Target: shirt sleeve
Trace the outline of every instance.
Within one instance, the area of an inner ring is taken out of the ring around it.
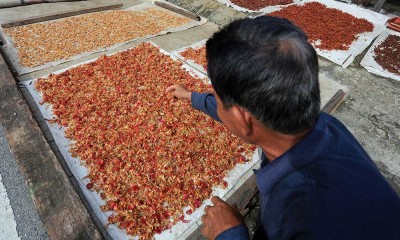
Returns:
[[[217,103],[215,97],[212,93],[202,93],[192,92],[191,97],[192,107],[205,113],[217,121],[221,122],[221,121],[218,116],[217,111]]]
[[[248,230],[246,226],[247,225],[239,225],[234,227],[233,227],[224,231],[217,236],[215,240],[246,240],[250,239],[249,236]]]

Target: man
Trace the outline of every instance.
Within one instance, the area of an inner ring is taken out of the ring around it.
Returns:
[[[215,34],[206,44],[208,64],[208,73],[216,94],[190,92],[180,85],[173,85],[165,90],[175,97],[191,100],[193,107],[205,112],[215,119],[223,122],[230,131],[248,143],[260,146],[264,153],[261,168],[256,171],[257,185],[260,193],[261,223],[254,239],[363,239],[400,239],[400,199],[392,189],[363,148],[341,122],[325,113],[320,113],[320,98],[318,78],[318,64],[316,52],[308,42],[305,33],[287,20],[270,17],[259,17],[254,19],[245,19],[235,21]],[[213,206],[206,207],[205,214],[202,218],[203,225],[202,232],[208,239],[249,239],[248,231],[238,211],[217,197],[212,197]]]

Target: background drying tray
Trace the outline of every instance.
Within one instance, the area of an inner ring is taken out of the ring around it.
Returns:
[[[374,42],[371,46],[366,54],[362,60],[360,64],[369,72],[385,77],[391,78],[395,80],[400,81],[400,74],[395,74],[384,69],[381,65],[376,62],[374,58],[375,54],[374,53],[374,49],[384,41],[390,35],[394,35],[400,37],[400,33],[398,32],[387,29],[387,30],[382,33]],[[400,51],[400,49],[397,50]],[[399,51],[398,54],[400,54]]]
[[[378,13],[356,6],[357,5],[343,3],[332,0],[306,0],[297,5],[303,5],[310,2],[317,2],[321,3],[325,5],[329,8],[334,8],[346,13],[353,15],[354,17],[366,19],[374,25],[374,28],[372,32],[367,32],[359,34],[357,39],[350,45],[348,50],[332,50],[328,51],[319,49],[318,46],[313,45],[319,55],[335,63],[340,65],[344,68],[348,67],[354,60],[356,56],[362,53],[369,45],[380,33],[384,31],[386,27],[385,24],[388,19],[388,17]],[[261,15],[263,15],[274,12],[279,10],[270,10]],[[330,20],[334,23],[335,19]],[[285,6],[280,9],[286,8]]]
[[[6,44],[1,47],[3,52],[7,55],[7,57],[11,63],[17,75],[20,75],[47,68],[61,64],[69,61],[78,59],[84,56],[87,56],[97,52],[105,51],[117,48],[123,45],[134,41],[146,39],[156,36],[163,35],[172,32],[176,32],[191,28],[197,26],[202,25],[207,22],[207,19],[201,17],[200,21],[196,21],[189,18],[187,18],[189,21],[181,26],[170,28],[167,27],[161,31],[156,34],[137,37],[128,41],[116,43],[108,47],[102,47],[100,46],[96,49],[91,51],[78,54],[66,59],[62,59],[46,63],[42,65],[34,67],[26,67],[21,65],[17,49],[12,38],[8,35],[4,33],[4,29],[0,29],[0,34],[5,40]],[[140,11],[145,10],[149,8],[154,8],[158,10],[162,10],[167,12],[172,15],[185,18],[184,16],[155,5],[155,4],[147,2],[125,9],[121,9],[119,10],[136,11]],[[46,24],[54,22],[61,21],[67,18],[58,19],[39,23],[35,24]],[[67,17],[70,18],[75,18],[80,16]],[[94,14],[96,13],[89,13],[83,15]],[[118,10],[110,10],[113,11],[120,11]]]

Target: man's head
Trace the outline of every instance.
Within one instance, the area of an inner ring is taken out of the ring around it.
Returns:
[[[307,38],[303,31],[287,20],[273,17],[264,16],[253,19],[244,19],[235,21],[216,33],[206,43],[208,66],[208,73],[215,91],[218,96],[218,100],[225,108],[229,108],[233,105],[239,106],[250,113],[265,126],[274,131],[286,134],[296,134],[311,128],[314,124],[318,116],[320,108],[320,96],[318,78],[318,62],[316,53],[313,47],[308,43]]]

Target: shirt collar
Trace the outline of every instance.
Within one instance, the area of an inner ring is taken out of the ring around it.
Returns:
[[[323,150],[329,138],[327,132],[326,120],[329,115],[325,113],[321,113],[313,129],[297,144],[282,155],[264,166],[260,169],[255,171],[256,175],[256,180],[259,191],[264,195],[269,193],[275,185],[279,181],[290,173],[316,160],[317,158]]]

